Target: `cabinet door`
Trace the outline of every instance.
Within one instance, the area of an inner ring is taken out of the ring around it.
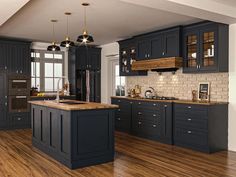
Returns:
[[[218,66],[217,59],[217,53],[216,51],[218,50],[217,45],[217,40],[216,42],[217,36],[217,29],[213,26],[207,27],[206,25],[206,27],[200,30],[200,54],[199,63],[200,65],[199,70],[202,71],[212,71],[217,70],[217,64]]]
[[[22,73],[29,76],[31,75],[31,64],[30,49],[30,45],[28,44],[26,44],[22,46]]]
[[[96,70],[100,70],[101,68],[101,54],[100,49],[96,48],[91,48],[90,50],[89,48],[88,59],[89,64],[89,69]]]
[[[70,84],[70,93],[71,95],[75,95],[76,93],[76,50],[73,46],[73,48],[70,48],[68,52],[68,77]]]
[[[2,43],[0,43],[0,69],[2,70],[6,70],[7,68],[7,49],[6,44]]]
[[[95,98],[94,97],[95,100],[93,101],[97,102],[101,102],[101,71],[99,70],[97,71],[95,71],[95,80],[94,78],[95,84],[95,92],[94,90],[95,96],[94,94]]]
[[[76,50],[76,69],[83,70],[87,69],[87,53],[88,53],[86,48],[80,48]]]
[[[172,104],[168,103],[162,103],[161,106],[161,130],[162,128],[161,133],[162,139],[171,144],[172,144],[172,130],[173,128],[172,123],[173,125],[172,120]]]
[[[180,56],[180,35],[179,30],[176,30],[172,31],[164,33],[163,39],[164,37],[164,50],[162,54],[165,57],[175,57]]]
[[[91,102],[95,102],[95,71],[90,71],[90,79],[89,77],[90,81],[89,79],[90,85],[90,90],[89,101]]]
[[[183,71],[186,73],[191,72],[197,72],[199,67],[199,60],[200,54],[199,47],[200,43],[199,38],[199,32],[196,30],[190,30],[192,31],[188,31],[184,32],[183,42],[184,46],[183,47],[184,65]]]
[[[162,48],[164,47],[163,44],[163,37],[160,33],[159,35],[156,35],[152,38],[151,38],[150,42],[151,40],[151,51],[150,58],[155,59],[162,58],[163,56],[164,49]]]
[[[150,40],[148,39],[144,40],[141,40],[137,42],[137,56],[136,58],[141,60],[144,59],[148,59],[150,56]]]
[[[7,112],[8,108],[7,107],[7,98],[6,96],[7,92],[6,75],[5,73],[0,73],[0,110],[1,114],[0,119],[0,129],[8,127],[7,126]]]

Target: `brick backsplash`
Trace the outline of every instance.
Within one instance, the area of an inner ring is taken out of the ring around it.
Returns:
[[[148,76],[135,76],[127,77],[127,89],[132,88],[137,84],[141,85],[142,92],[142,96],[144,96],[144,93],[150,86],[154,88],[159,96],[167,96],[176,97],[180,99],[192,99],[192,90],[197,90],[199,82],[210,82],[210,97],[211,101],[223,101],[228,102],[229,88],[229,73],[221,73],[199,74],[182,74],[182,70],[178,70],[174,75],[170,72],[163,72],[161,76],[156,72],[148,72]]]

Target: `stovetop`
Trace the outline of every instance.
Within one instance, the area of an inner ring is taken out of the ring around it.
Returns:
[[[178,98],[174,97],[168,97],[162,96],[156,96],[158,97],[146,98],[145,99],[160,100],[178,100]]]

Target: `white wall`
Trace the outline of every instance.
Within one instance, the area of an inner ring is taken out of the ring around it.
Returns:
[[[110,87],[112,83],[111,82],[109,75],[110,74],[109,69],[110,69],[109,62],[114,57],[108,57],[108,55],[117,54],[119,54],[119,46],[117,42],[113,42],[115,43],[112,43],[100,46],[102,47],[101,58],[101,102],[104,103],[109,103],[110,97],[111,96]]]
[[[229,139],[228,137],[229,145],[229,150],[236,151],[236,24],[232,24],[234,25],[230,25],[229,32]]]

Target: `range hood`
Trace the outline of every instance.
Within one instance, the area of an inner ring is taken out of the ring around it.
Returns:
[[[134,61],[132,64],[132,70],[137,71],[148,71],[148,70],[160,72],[176,71],[177,70],[183,66],[183,59],[180,57],[170,57],[168,58],[152,59],[148,60]]]

